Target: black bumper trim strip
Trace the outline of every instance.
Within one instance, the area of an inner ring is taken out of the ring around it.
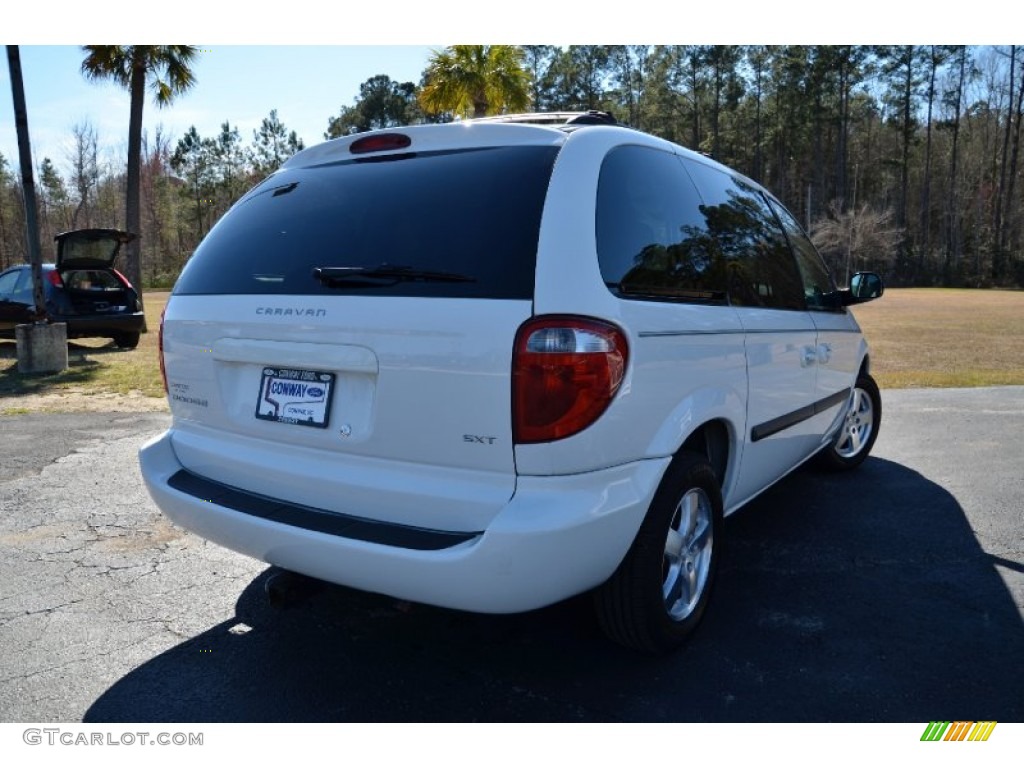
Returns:
[[[220,506],[277,523],[356,540],[413,550],[430,551],[446,549],[481,536],[483,532],[449,532],[371,520],[278,500],[244,491],[204,478],[183,469],[172,475],[167,483],[175,490]]]
[[[755,442],[780,432],[846,401],[850,394],[849,390],[842,390],[809,405],[792,412],[760,424],[751,429],[751,442]]]

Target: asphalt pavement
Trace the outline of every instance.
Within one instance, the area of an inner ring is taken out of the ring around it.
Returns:
[[[302,592],[284,609],[270,607],[263,588],[273,569],[175,528],[159,514],[142,485],[136,455],[139,445],[170,423],[165,413],[0,416],[0,722],[434,721],[919,722],[942,720],[1024,721],[1024,386],[982,389],[884,391],[883,427],[872,457],[855,473],[829,475],[801,469],[726,520],[723,568],[704,623],[683,651],[665,658],[645,657],[611,644],[601,635],[585,597],[516,616],[482,616],[415,605],[332,586]]]

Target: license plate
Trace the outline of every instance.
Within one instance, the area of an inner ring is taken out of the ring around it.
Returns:
[[[277,422],[324,428],[328,425],[330,405],[336,376],[332,373],[297,369],[267,367],[263,368],[255,418]]]

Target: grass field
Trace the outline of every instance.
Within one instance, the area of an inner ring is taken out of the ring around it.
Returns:
[[[882,388],[933,387],[966,387],[1013,384],[1024,384],[1024,292],[947,289],[890,289],[878,300],[855,308],[854,313],[864,332],[871,349],[873,372]]]
[[[168,292],[145,293],[145,310],[149,332],[142,335],[136,350],[119,350],[108,339],[82,339],[69,341],[69,368],[63,372],[51,375],[24,375],[17,372],[17,354],[15,341],[0,340],[0,415],[39,410],[89,410],[82,407],[82,397],[101,395],[123,395],[136,399],[145,398],[147,407],[158,409],[163,401],[164,393],[159,370],[157,330]],[[42,405],[32,396],[48,396]]]
[[[872,350],[873,370],[882,388],[980,386],[1024,383],[1024,292],[939,289],[889,289],[882,299],[854,309]],[[97,403],[110,410],[127,409],[165,409],[157,351],[157,327],[168,293],[155,291],[144,296],[149,333],[143,335],[137,350],[124,351],[101,339],[80,340],[69,343],[69,370],[49,376],[28,376],[17,373],[16,346],[13,341],[0,341],[0,415],[34,411],[89,410]]]

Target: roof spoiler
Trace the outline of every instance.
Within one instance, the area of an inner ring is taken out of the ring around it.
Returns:
[[[479,123],[484,122],[533,124],[562,126],[605,125],[618,125],[617,121],[610,113],[595,110],[580,112],[543,112],[508,114],[469,119],[463,122]]]

